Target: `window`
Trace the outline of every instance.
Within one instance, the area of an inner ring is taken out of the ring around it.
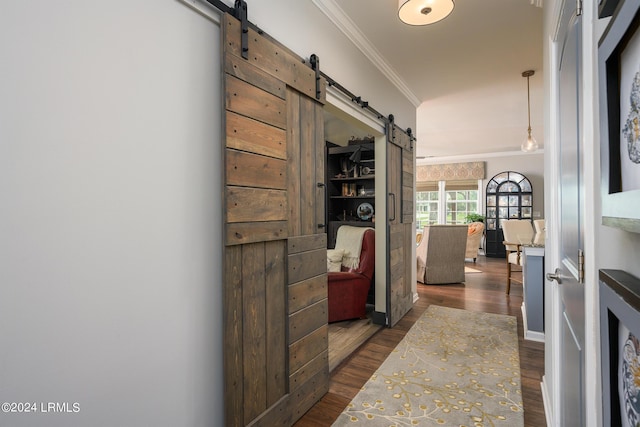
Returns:
[[[422,230],[427,225],[438,223],[439,201],[439,191],[418,191],[416,194],[416,225],[417,229]]]
[[[422,230],[424,226],[432,224],[467,224],[467,215],[474,213],[481,213],[484,209],[479,202],[483,180],[470,180],[468,181],[451,181],[421,182],[417,183],[416,200],[416,226],[418,230]]]
[[[446,191],[446,224],[467,224],[467,219],[466,218],[468,214],[479,212],[478,205],[478,192],[477,188],[473,190],[460,190]]]

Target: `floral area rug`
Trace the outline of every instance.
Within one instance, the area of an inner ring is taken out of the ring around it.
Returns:
[[[389,427],[394,426],[523,426],[523,414],[516,317],[455,309],[431,305],[412,327],[403,339],[337,419],[333,426],[349,426],[360,425]]]

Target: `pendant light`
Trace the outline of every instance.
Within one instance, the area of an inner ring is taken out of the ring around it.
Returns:
[[[454,0],[399,0],[398,13],[399,18],[406,24],[415,26],[432,24],[446,18],[452,11],[454,7]]]
[[[521,146],[521,150],[525,152],[532,152],[538,150],[538,144],[536,140],[532,135],[530,119],[530,99],[529,78],[536,73],[532,70],[527,70],[522,73],[522,76],[527,78],[527,95],[528,117],[528,133],[527,137]]]

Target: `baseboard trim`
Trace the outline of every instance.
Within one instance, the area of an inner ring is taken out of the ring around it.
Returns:
[[[545,336],[544,332],[540,332],[528,330],[527,320],[526,307],[523,301],[521,308],[523,321],[524,339],[539,342],[545,342]]]
[[[545,337],[544,333],[532,331],[525,331],[524,338],[527,340],[539,342],[545,343]]]
[[[387,324],[387,320],[386,313],[374,311],[371,312],[371,317],[372,321],[374,324],[386,326]]]
[[[546,384],[546,379],[544,375],[543,375],[541,384],[540,382],[543,401],[543,405],[545,416],[547,426],[553,426],[553,418],[552,414],[553,414],[551,403],[551,398],[548,391]]]

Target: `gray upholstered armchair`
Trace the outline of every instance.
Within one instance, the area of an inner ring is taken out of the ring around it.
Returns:
[[[431,225],[424,228],[422,240],[416,250],[417,264],[417,280],[422,283],[431,284],[459,283],[465,281],[465,272],[464,268],[468,225]]]

